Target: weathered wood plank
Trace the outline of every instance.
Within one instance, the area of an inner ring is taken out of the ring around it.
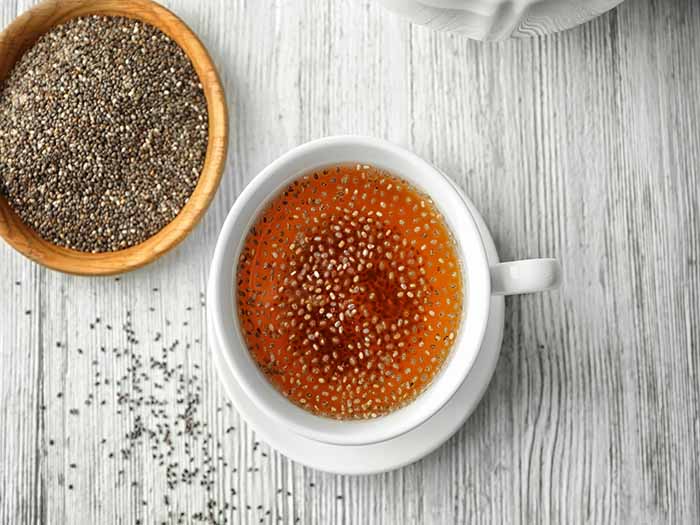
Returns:
[[[124,348],[148,361],[178,340],[181,346],[168,360],[202,388],[196,416],[223,445],[207,441],[208,453],[217,459],[212,494],[198,486],[181,488],[169,508],[190,515],[205,508],[209,497],[237,506],[224,512],[232,523],[339,523],[696,523],[700,521],[700,481],[696,465],[700,450],[700,210],[700,101],[700,5],[693,0],[628,0],[618,10],[573,31],[541,39],[486,45],[408,25],[368,0],[297,1],[170,0],[166,2],[200,34],[222,70],[232,114],[231,156],[221,189],[203,223],[183,245],[156,265],[116,280],[70,278],[36,267],[1,245],[0,320],[0,417],[6,424],[0,436],[0,523],[169,523],[165,471],[144,440],[127,463],[116,457],[140,413],[150,426],[160,422],[141,406],[133,412],[115,402],[119,391],[176,400],[177,382],[155,387],[158,370],[147,370],[153,380],[115,384],[135,364]],[[415,150],[452,176],[483,211],[504,259],[553,255],[562,258],[567,275],[561,293],[510,300],[503,354],[486,397],[466,426],[441,449],[415,465],[379,476],[348,478],[315,472],[292,463],[262,444],[227,405],[208,356],[204,310],[200,302],[217,233],[234,199],[260,168],[292,146],[313,138],[338,133],[361,133],[384,137]],[[28,0],[0,2],[0,26],[33,3]],[[189,461],[182,438],[173,453],[174,462]],[[131,321],[140,343],[130,343],[122,325]],[[193,439],[198,465],[207,456]]]

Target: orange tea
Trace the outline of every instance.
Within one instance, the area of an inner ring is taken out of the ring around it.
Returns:
[[[451,350],[461,322],[463,306],[462,272],[454,238],[431,199],[402,179],[383,170],[365,165],[341,165],[313,171],[292,182],[260,213],[245,240],[237,271],[237,299],[240,324],[248,349],[264,375],[289,400],[314,414],[339,419],[364,419],[382,416],[412,401],[431,383]]]

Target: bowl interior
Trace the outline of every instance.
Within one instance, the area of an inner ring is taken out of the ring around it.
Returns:
[[[292,151],[271,165],[255,178],[236,201],[223,228],[216,250],[210,278],[210,313],[215,334],[225,351],[225,356],[238,381],[252,400],[280,423],[309,438],[329,443],[355,445],[383,441],[409,431],[438,410],[449,400],[466,376],[478,352],[486,325],[490,294],[490,279],[484,248],[474,220],[461,197],[446,178],[431,166],[414,155],[386,142],[358,137],[335,137],[310,143]],[[411,403],[387,415],[375,419],[358,421],[340,421],[314,415],[292,404],[269,383],[248,353],[239,325],[235,301],[237,264],[246,234],[262,208],[293,179],[314,168],[348,162],[366,163],[386,169],[407,180],[432,197],[454,235],[459,248],[463,274],[465,310],[455,344],[441,370],[427,389]]]
[[[0,235],[19,252],[38,263],[61,272],[82,275],[111,275],[133,270],[154,261],[181,242],[197,224],[207,209],[218,187],[225,163],[228,139],[228,118],[224,92],[216,69],[206,49],[194,33],[174,14],[151,0],[49,0],[37,5],[19,17],[0,34],[0,84],[9,73],[17,60],[44,34],[55,26],[77,17],[89,15],[121,16],[136,19],[158,28],[180,45],[192,62],[204,89],[209,115],[209,141],[205,162],[197,185],[188,202],[173,221],[159,232],[139,245],[121,251],[93,254],[81,252],[57,246],[45,240],[23,222],[10,206],[4,197],[0,196]]]

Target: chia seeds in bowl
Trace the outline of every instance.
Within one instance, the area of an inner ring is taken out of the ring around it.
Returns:
[[[47,241],[66,248],[91,253],[112,252],[136,246],[161,230],[178,215],[195,189],[206,158],[208,143],[208,112],[203,87],[188,56],[173,40],[152,25],[121,17],[92,16],[77,18],[52,29],[22,56],[0,88],[0,192],[23,221]]]

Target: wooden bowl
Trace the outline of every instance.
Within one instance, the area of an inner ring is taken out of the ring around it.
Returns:
[[[188,202],[174,220],[159,232],[139,245],[121,251],[92,254],[60,247],[41,238],[34,230],[23,223],[4,197],[0,196],[0,235],[15,249],[37,263],[62,272],[80,275],[112,275],[136,269],[152,262],[174,247],[188,235],[204,214],[217,190],[223,171],[226,158],[228,138],[228,118],[224,92],[216,69],[206,49],[196,35],[173,13],[151,0],[47,0],[37,5],[11,23],[0,35],[0,84],[9,73],[18,59],[45,33],[55,26],[77,17],[88,15],[102,15],[121,16],[139,20],[157,27],[176,42],[188,55],[202,83],[207,102],[209,117],[208,151],[198,183]]]

